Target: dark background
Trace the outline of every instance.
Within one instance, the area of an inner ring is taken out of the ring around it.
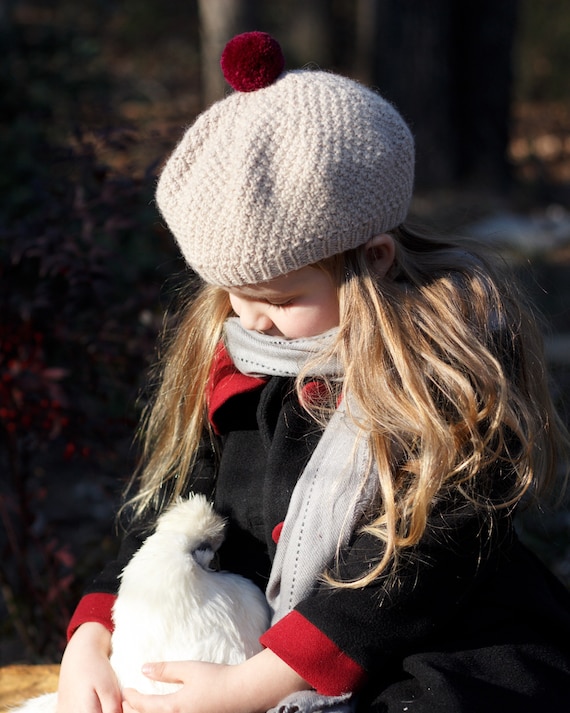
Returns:
[[[114,511],[137,454],[133,442],[149,366],[155,361],[155,339],[184,279],[184,267],[152,204],[158,167],[197,112],[227,92],[217,66],[223,44],[239,30],[262,29],[272,32],[284,46],[288,68],[314,63],[365,81],[396,103],[412,127],[418,146],[417,192],[413,215],[445,231],[469,233],[495,243],[515,268],[546,317],[545,332],[555,400],[566,412],[570,394],[570,5],[564,0],[461,0],[371,0],[345,1],[303,0],[266,2],[145,0],[3,0],[0,15],[0,663],[59,661],[65,626],[85,582],[114,551]],[[529,513],[519,522],[523,536],[563,581],[570,583],[570,507],[555,512]]]

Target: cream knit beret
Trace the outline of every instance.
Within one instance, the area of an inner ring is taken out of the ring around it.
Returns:
[[[189,265],[208,283],[229,287],[262,282],[363,244],[373,235],[394,229],[406,218],[412,194],[414,167],[413,137],[399,113],[384,98],[354,81],[326,71],[302,70],[283,73],[267,86],[235,92],[207,109],[187,131],[162,170],[156,193],[158,206]]]

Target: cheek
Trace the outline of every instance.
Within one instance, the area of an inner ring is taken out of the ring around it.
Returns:
[[[338,296],[336,290],[329,290],[319,306],[321,319],[327,330],[338,325],[340,320],[340,310]]]
[[[335,322],[334,326],[338,326],[340,322],[340,306],[338,296],[338,294],[335,289],[334,295],[331,301],[330,307],[330,311],[331,319]]]
[[[328,305],[323,314],[324,331],[331,329],[339,325],[339,308],[338,303],[333,303]]]
[[[315,336],[335,327],[339,325],[339,309],[337,301],[328,301],[312,307],[295,316],[291,315],[290,326],[291,330],[297,332],[296,336],[301,337],[306,337]]]
[[[238,317],[239,315],[239,300],[234,295],[230,294],[228,295],[229,299],[229,302],[234,312],[235,312]]]

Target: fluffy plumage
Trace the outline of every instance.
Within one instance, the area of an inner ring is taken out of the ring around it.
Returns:
[[[237,664],[261,650],[259,638],[269,624],[269,610],[263,593],[250,581],[238,575],[209,569],[211,562],[223,539],[224,522],[202,495],[193,495],[188,500],[180,501],[159,517],[155,532],[148,537],[123,571],[118,595],[113,611],[114,627],[111,661],[122,687],[133,687],[144,693],[167,693],[177,689],[179,685],[151,681],[140,672],[142,664],[149,661],[176,660],[200,660],[220,663]],[[30,700],[11,713],[55,713],[57,694],[47,694]]]

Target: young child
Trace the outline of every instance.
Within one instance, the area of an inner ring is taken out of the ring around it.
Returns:
[[[512,517],[521,500],[551,487],[568,440],[548,395],[539,333],[519,294],[474,246],[427,236],[405,224],[412,193],[414,153],[412,134],[397,111],[377,94],[350,80],[324,71],[285,71],[278,43],[262,32],[232,39],[222,57],[223,72],[236,91],[207,110],[186,132],[158,180],[157,203],[186,260],[203,282],[180,317],[163,359],[159,388],[144,421],[144,456],[136,491],[127,504],[133,520],[118,557],[93,584],[76,609],[61,670],[58,711],[103,713],[306,711],[517,712],[564,709],[570,688],[570,596],[517,540]],[[247,576],[264,589],[275,616],[262,641],[265,649],[240,665],[228,666],[198,662],[150,662],[145,671],[152,679],[184,683],[180,692],[162,697],[120,691],[109,664],[110,616],[120,573],[158,513],[175,498],[191,491],[206,494],[230,523],[220,554],[221,568]]]

